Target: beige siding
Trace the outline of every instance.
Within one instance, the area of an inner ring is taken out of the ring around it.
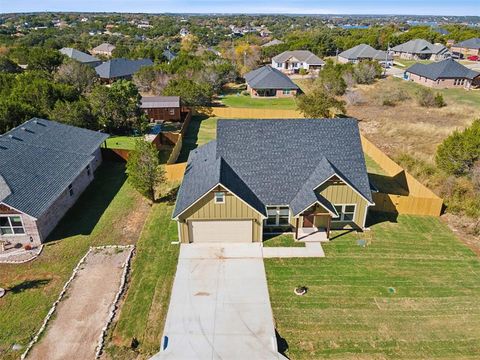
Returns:
[[[205,196],[184,213],[179,216],[180,223],[180,227],[179,231],[182,242],[188,243],[190,241],[189,237],[188,224],[189,220],[252,220],[253,224],[253,241],[257,242],[262,240],[262,215],[236,196],[226,191],[221,187],[212,191]],[[225,203],[221,204],[216,204],[214,200],[214,191],[225,191]]]
[[[350,222],[332,222],[332,228],[342,228],[351,225],[355,225],[360,228],[364,228],[364,220],[367,209],[366,209],[368,202],[349,186],[345,184],[338,184],[340,183],[333,184],[331,183],[322,185],[318,190],[322,196],[323,196],[333,204],[335,205],[348,204],[356,204],[356,209],[353,224]]]

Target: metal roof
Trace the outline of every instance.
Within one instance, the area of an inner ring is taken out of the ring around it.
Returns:
[[[109,79],[114,78],[131,76],[141,68],[140,67],[153,65],[153,62],[149,59],[144,59],[132,60],[121,58],[117,58],[105,62],[95,68],[98,75],[101,78]]]
[[[71,48],[63,48],[59,50],[59,52],[79,62],[84,63],[99,63],[102,61],[97,58],[91,55],[75,49]]]
[[[4,179],[0,183],[0,202],[4,203],[35,218],[41,216],[60,195],[86,167],[94,158],[93,154],[108,136],[107,134],[71,126],[43,119],[34,118],[0,136],[0,177]]]
[[[367,44],[361,44],[354,47],[344,51],[338,55],[340,57],[351,60],[365,59],[382,60],[386,59],[391,60],[394,58],[390,55],[387,55],[386,51],[377,50]]]
[[[428,64],[424,64],[418,63],[414,64],[405,71],[411,73],[421,76],[434,80],[440,79],[442,78],[446,79],[451,78],[464,78],[472,80],[474,78],[480,75],[480,73],[470,69],[451,58],[441,61]]]
[[[155,108],[179,107],[180,107],[180,96],[142,96],[141,101],[141,105],[140,107],[144,109]]]
[[[251,88],[256,89],[294,89],[298,90],[299,88],[288,76],[282,73],[282,72],[267,65],[260,68],[254,70],[248,73],[244,76],[247,83]]]
[[[346,119],[284,119],[262,120],[219,120],[217,124],[217,139],[191,152],[189,158],[183,183],[180,188],[174,213],[174,217],[179,215],[218,183],[220,169],[222,165],[227,169],[227,175],[235,179],[232,191],[256,209],[272,205],[290,205],[294,211],[302,211],[315,200],[334,213],[335,209],[327,200],[317,196],[313,190],[335,174],[342,179],[368,201],[373,203],[357,121],[357,119]]]
[[[294,58],[301,62],[304,62],[310,65],[325,65],[325,62],[317,56],[311,52],[307,50],[295,50],[291,51],[286,51],[272,58],[275,62],[280,63],[286,62],[288,59]]]

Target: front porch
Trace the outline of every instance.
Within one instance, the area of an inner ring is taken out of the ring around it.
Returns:
[[[327,242],[329,241],[329,237],[327,234],[327,230],[325,229],[314,227],[310,227],[312,228],[302,228],[298,229],[297,234],[296,240],[302,242]]]

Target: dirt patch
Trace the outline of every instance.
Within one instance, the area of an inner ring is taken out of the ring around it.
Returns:
[[[91,251],[70,286],[63,301],[58,305],[54,319],[48,326],[46,331],[39,343],[34,346],[27,359],[47,359],[51,360],[64,359],[90,360],[95,358],[95,353],[100,335],[109,315],[110,309],[120,285],[124,265],[129,253],[128,249],[120,250],[110,248]]]

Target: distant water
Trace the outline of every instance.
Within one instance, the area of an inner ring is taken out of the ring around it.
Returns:
[[[340,25],[341,28],[346,29],[367,29],[370,27],[367,25],[352,25],[346,24],[348,25]]]

